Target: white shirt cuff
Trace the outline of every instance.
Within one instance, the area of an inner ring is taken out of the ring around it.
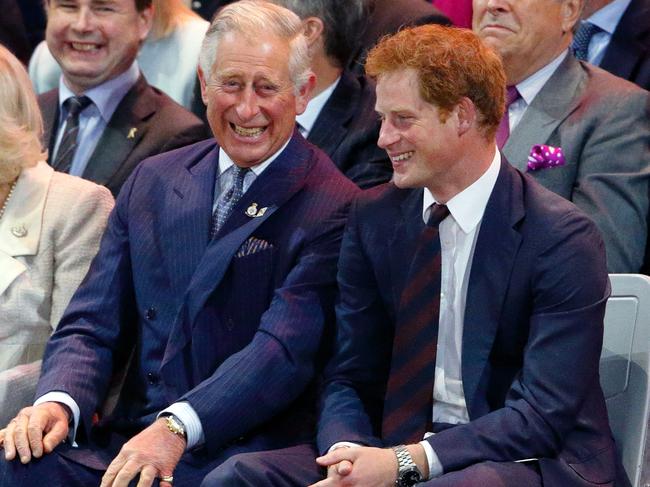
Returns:
[[[73,447],[78,447],[75,440],[80,416],[80,410],[75,400],[67,393],[60,391],[52,391],[41,396],[34,402],[34,406],[47,402],[57,402],[66,405],[72,413],[72,426],[69,430],[67,439]]]
[[[187,444],[186,449],[189,450],[200,444],[204,444],[204,435],[200,419],[188,401],[182,401],[173,404],[159,413],[157,417],[158,418],[165,413],[170,413],[177,417],[183,424],[187,437]]]
[[[432,447],[428,441],[424,440],[419,443],[423,446],[426,455],[429,468],[429,475],[428,480],[438,477],[443,474],[443,468],[441,463],[437,455]]]
[[[328,453],[329,453],[339,448],[344,447],[360,447],[361,445],[354,443],[345,441],[341,441],[334,444],[328,449]]]

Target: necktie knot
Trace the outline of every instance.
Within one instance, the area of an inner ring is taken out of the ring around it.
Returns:
[[[507,86],[506,91],[506,110],[516,101],[520,98],[520,94],[517,89],[516,86],[512,85],[513,86]]]
[[[89,97],[85,96],[74,96],[67,99],[63,104],[66,109],[68,113],[68,117],[77,117],[80,113],[82,111],[89,106],[92,102]]]
[[[603,30],[594,24],[584,21],[586,22],[582,22],[576,33],[572,43],[572,47],[576,58],[585,62],[588,58],[588,50],[591,39],[594,35]]]
[[[427,227],[436,227],[450,214],[448,207],[445,205],[441,205],[437,203],[433,203],[430,207],[430,211],[429,216],[427,222]]]

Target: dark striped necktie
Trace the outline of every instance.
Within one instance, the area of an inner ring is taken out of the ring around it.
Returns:
[[[449,210],[445,205],[433,204],[427,223],[419,238],[417,248],[409,269],[408,279],[401,296],[396,321],[390,372],[384,405],[382,431],[382,437],[386,445],[408,444],[422,440],[431,415],[437,344],[440,295],[441,263],[441,251],[438,227],[441,221],[448,216]]]
[[[79,129],[79,114],[93,102],[86,96],[77,97],[75,96],[67,99],[63,104],[67,111],[64,132],[59,145],[55,160],[52,165],[57,171],[69,173],[75,153],[78,145],[77,141]]]

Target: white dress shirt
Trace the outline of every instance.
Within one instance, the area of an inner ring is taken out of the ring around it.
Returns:
[[[511,104],[508,110],[510,133],[511,135],[515,128],[522,118],[527,108],[531,103],[568,54],[568,48],[552,61],[529,77],[517,84],[516,87],[521,97]]]
[[[204,443],[204,434],[200,419],[188,401],[180,401],[171,405],[159,413],[157,417],[167,414],[174,414],[183,424],[187,437],[187,450]],[[235,164],[221,147],[219,153],[219,174],[215,187],[213,201],[213,212],[220,197],[230,186],[233,177],[231,168]],[[35,401],[34,406],[49,401],[63,403],[70,408],[73,416],[73,422],[69,437],[75,447],[74,439],[79,422],[80,410],[76,402],[69,394],[58,391],[52,391],[43,395]],[[289,143],[290,138],[278,151],[265,161],[251,168],[244,178],[243,192],[246,192],[255,179],[282,153]]]
[[[316,96],[310,100],[305,111],[301,114],[296,116],[296,121],[299,125],[299,129],[304,138],[308,137],[310,132],[320,113],[338,84],[340,80],[340,76],[337,80]]]
[[[588,18],[583,21],[593,24],[599,27],[602,31],[593,35],[588,46],[587,59],[591,64],[600,65],[604,56],[605,51],[609,44],[612,36],[620,20],[632,0],[615,0],[595,12]]]

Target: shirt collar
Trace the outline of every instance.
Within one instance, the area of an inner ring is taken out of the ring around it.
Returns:
[[[137,61],[134,61],[127,70],[114,78],[107,81],[84,92],[84,95],[89,97],[98,110],[105,122],[108,123],[118,105],[126,94],[136,83],[140,75],[140,71]],[[59,103],[60,113],[63,113],[63,103],[69,98],[75,96],[65,83],[64,76],[62,75],[59,82]]]
[[[527,78],[516,85],[516,87],[521,97],[526,103],[528,105],[530,105],[535,97],[550,78],[568,54],[568,48],[548,64]]]
[[[501,156],[499,151],[495,148],[495,154],[491,163],[487,170],[473,183],[448,201],[446,205],[452,217],[460,227],[465,234],[469,233],[478,225],[482,218],[489,199],[497,179],[501,163]],[[426,188],[424,188],[422,217],[425,223],[428,217],[429,207],[436,201],[431,192]]]
[[[620,20],[632,0],[615,0],[592,14],[586,21],[597,26],[611,35],[615,30]]]
[[[265,161],[254,166],[250,168],[257,178],[284,150],[290,142],[291,138],[289,138],[281,148],[275,153]],[[219,147],[219,175],[223,174],[227,170],[234,165],[234,161],[230,157],[223,149],[222,147]]]
[[[302,114],[296,116],[296,120],[304,130],[308,133],[310,132],[322,109],[329,99],[331,95],[337,86],[341,78],[339,77],[337,80],[316,96],[310,100],[305,110]]]

